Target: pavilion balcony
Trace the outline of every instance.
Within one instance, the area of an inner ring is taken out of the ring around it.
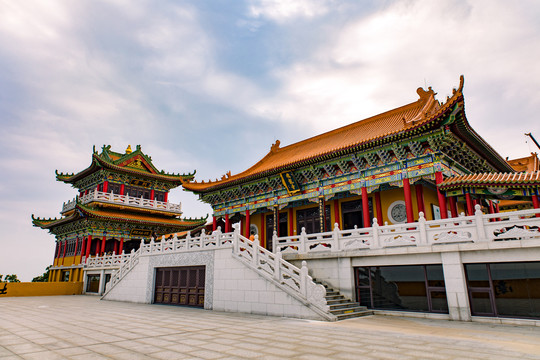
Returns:
[[[181,204],[175,204],[168,202],[146,199],[142,197],[131,197],[129,194],[123,195],[93,190],[87,194],[79,197],[79,203],[86,204],[96,202],[113,204],[137,208],[152,209],[172,213],[170,214],[181,215],[182,213],[181,208]],[[74,199],[63,204],[61,214],[63,214],[74,209],[77,201],[77,199]]]

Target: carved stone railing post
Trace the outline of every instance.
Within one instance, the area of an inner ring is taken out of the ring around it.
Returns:
[[[303,296],[307,296],[307,284],[308,272],[307,263],[304,259],[304,261],[302,261],[302,266],[300,270],[300,292]]]
[[[281,266],[282,254],[283,253],[279,252],[275,255],[274,270],[274,278],[276,281],[280,281],[281,279]]]
[[[274,231],[272,237],[272,248],[275,253],[276,253],[281,250],[278,249],[278,243],[277,239],[278,239],[277,233],[278,232]]]
[[[419,214],[418,226],[419,232],[419,241],[418,245],[424,245],[428,244],[428,242],[426,230],[426,223],[425,225],[426,220],[425,217],[424,212],[420,211]]]
[[[483,214],[481,210],[481,206],[479,204],[475,205],[475,215],[474,213],[475,219],[478,238],[478,241],[487,241],[486,237],[483,220]]]
[[[381,246],[379,238],[379,227],[378,220],[377,218],[373,218],[372,229],[372,233],[373,243],[368,245],[371,247],[369,248],[381,248]]]
[[[233,232],[233,239],[232,237],[233,243],[233,252],[238,255],[239,253],[239,242],[240,240],[238,236],[238,234],[235,230],[235,232]]]
[[[202,249],[204,248],[205,238],[206,233],[205,229],[203,229],[201,230],[200,241],[200,248]]]
[[[306,248],[306,239],[307,235],[305,229],[305,227],[302,227],[301,232],[299,239],[298,253],[303,254],[307,253]]]
[[[339,240],[339,226],[337,222],[334,225],[332,236],[333,240],[331,248],[331,252],[336,252],[340,251]]]
[[[252,243],[252,247],[253,255],[252,257],[253,265],[258,268],[260,267],[258,257],[259,259],[259,249],[258,251],[259,246],[259,242],[258,235],[255,235],[254,239]]]

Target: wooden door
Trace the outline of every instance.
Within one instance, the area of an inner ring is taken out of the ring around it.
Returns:
[[[198,307],[204,307],[205,277],[205,266],[191,266],[187,267],[156,268],[156,280],[154,302],[163,304],[180,305]]]

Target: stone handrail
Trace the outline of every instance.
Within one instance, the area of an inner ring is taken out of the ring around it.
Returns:
[[[253,242],[239,234],[239,224],[234,224],[235,231],[231,233],[222,233],[220,227],[208,236],[203,228],[199,237],[191,237],[190,231],[185,239],[179,239],[175,236],[168,240],[163,236],[158,243],[153,239],[146,245],[142,239],[139,250],[133,251],[126,258],[122,258],[123,263],[118,270],[114,271],[109,282],[106,286],[105,296],[138,262],[140,256],[147,256],[171,253],[213,250],[221,248],[232,248],[232,252],[237,258],[290,295],[308,306],[323,317],[329,320],[335,320],[334,316],[329,313],[329,308],[325,299],[326,291],[322,285],[314,283],[312,278],[308,274],[306,262],[301,262],[303,267],[299,268],[282,259],[281,253],[275,254],[261,247],[257,235]],[[87,262],[92,261],[91,257]]]
[[[142,197],[131,197],[129,194],[123,195],[93,190],[87,194],[79,197],[79,202],[85,204],[96,201],[134,207],[153,209],[174,213],[180,215],[182,213],[181,208],[181,204],[175,204],[168,202],[146,199]],[[63,204],[63,207],[61,213],[64,213],[75,208],[77,198],[74,199]]]
[[[85,259],[84,266],[86,268],[118,268],[122,266],[126,261],[128,261],[131,255],[129,254],[125,254],[122,250],[122,254],[118,254],[99,256],[92,257],[90,256]]]
[[[423,246],[439,244],[470,242],[474,243],[507,240],[540,239],[540,209],[534,209],[492,214],[483,214],[479,205],[475,205],[475,215],[469,216],[462,214],[458,218],[454,218],[426,221],[423,212],[419,212],[419,222],[379,226],[375,217],[372,227],[346,230],[340,230],[336,222],[333,231],[314,234],[306,234],[304,227],[299,235],[279,237],[274,233],[273,240],[273,247],[277,252],[305,254],[328,251],[332,252],[387,248],[403,246]]]
[[[110,281],[106,285],[106,290],[103,296],[104,296],[115,286],[138,264],[141,253],[141,249],[136,250],[138,251],[132,250],[127,259],[118,269],[114,271],[111,275]]]
[[[269,280],[290,295],[309,307],[321,316],[329,320],[335,320],[335,317],[329,313],[329,307],[326,300],[326,290],[323,285],[316,284],[308,273],[307,263],[303,260],[301,269],[282,259],[282,253],[275,254],[260,246],[258,236],[252,241],[239,234],[239,230],[237,227],[234,232],[235,237],[233,249],[233,253],[239,260],[243,262],[262,276]]]

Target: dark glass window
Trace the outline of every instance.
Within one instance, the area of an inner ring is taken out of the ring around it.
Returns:
[[[540,262],[523,262],[519,263],[465,264],[471,307],[472,315],[521,317],[530,318],[540,318]]]
[[[370,308],[396,310],[405,310],[431,312],[448,312],[442,265],[417,265],[374,267],[364,267],[356,268],[356,279],[357,299],[360,304]]]
[[[96,274],[94,275],[87,275],[86,292],[94,293],[98,293],[99,291],[99,285],[100,275]]]

